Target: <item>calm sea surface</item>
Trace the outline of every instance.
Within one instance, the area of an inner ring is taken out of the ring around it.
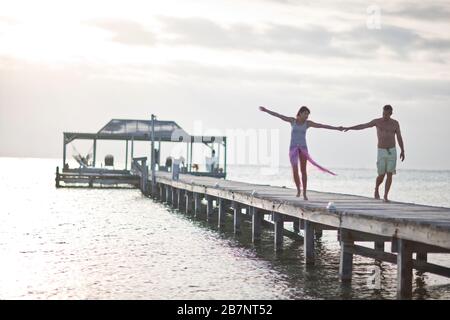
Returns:
[[[0,158],[0,252],[2,259],[0,266],[0,299],[396,299],[396,267],[387,263],[377,263],[372,259],[355,256],[352,286],[341,286],[338,277],[339,247],[335,232],[326,232],[316,244],[317,263],[314,267],[305,267],[301,243],[286,238],[283,253],[273,253],[273,232],[265,230],[261,244],[255,246],[251,244],[250,225],[245,224],[241,236],[233,236],[231,216],[224,231],[218,231],[215,225],[180,213],[142,196],[137,189],[55,189],[55,168],[61,161],[48,159]],[[425,171],[403,170],[395,177],[391,193],[393,200],[450,207],[450,171]],[[339,177],[332,177],[315,171],[311,167],[309,189],[372,196],[374,170],[336,169]],[[450,299],[450,279],[432,275],[414,273],[414,299]],[[292,187],[289,168],[281,168],[278,173],[268,175],[255,167],[235,167],[230,168],[229,179]],[[450,258],[443,255],[430,255],[429,261],[450,267]],[[375,286],[370,280],[374,272],[381,274],[381,281]]]

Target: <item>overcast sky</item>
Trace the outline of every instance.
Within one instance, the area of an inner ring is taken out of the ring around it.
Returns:
[[[367,122],[381,115],[382,106],[390,103],[394,108],[394,118],[400,121],[406,147],[406,160],[399,168],[450,169],[450,125],[450,1],[298,1],[294,0],[152,1],[39,1],[0,1],[0,156],[62,157],[62,131],[96,132],[112,118],[148,119],[153,112],[162,120],[174,120],[190,133],[200,120],[205,130],[254,129],[280,129],[280,164],[288,164],[289,125],[258,111],[260,104],[292,117],[303,104],[313,110],[310,119],[321,123],[346,126]],[[312,129],[307,132],[310,151],[319,163],[333,167],[375,167],[376,133],[374,129],[349,133]]]

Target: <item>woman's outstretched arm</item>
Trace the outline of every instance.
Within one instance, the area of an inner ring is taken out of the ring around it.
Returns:
[[[367,123],[358,125],[350,127],[348,127],[344,128],[345,133],[346,132],[350,130],[361,130],[373,127],[377,125],[377,119],[375,119]]]
[[[266,108],[262,106],[259,107],[260,110],[278,118],[282,119],[284,121],[291,122],[295,120],[295,118],[282,115],[275,112],[271,111]]]
[[[308,127],[319,128],[334,130],[343,131],[344,129],[344,127],[340,126],[339,127],[327,125],[322,124],[313,122],[308,120]]]

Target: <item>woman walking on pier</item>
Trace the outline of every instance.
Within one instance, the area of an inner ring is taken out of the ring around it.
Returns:
[[[261,105],[260,110],[290,123],[292,128],[289,154],[290,161],[293,171],[293,175],[297,190],[297,197],[300,197],[301,193],[301,186],[298,167],[299,160],[302,177],[303,191],[303,196],[304,200],[308,200],[307,193],[307,175],[306,166],[308,161],[322,171],[334,175],[334,173],[327,169],[321,166],[312,159],[308,152],[308,149],[306,141],[306,132],[309,127],[343,131],[344,127],[338,127],[321,124],[308,120],[310,114],[310,110],[306,106],[302,106],[295,117],[288,117],[269,110]]]

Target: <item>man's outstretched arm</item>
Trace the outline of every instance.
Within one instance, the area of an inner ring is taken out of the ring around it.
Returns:
[[[401,161],[404,161],[405,157],[404,143],[403,140],[400,129],[400,127],[399,123],[397,123],[396,134],[398,143],[400,147],[401,151],[400,157]]]
[[[259,107],[260,110],[269,114],[276,117],[288,122],[291,122],[295,120],[295,118],[282,115],[275,112],[271,111],[266,108],[262,106]]]
[[[361,130],[369,128],[376,126],[376,120],[377,119],[373,120],[372,121],[365,124],[362,124],[350,127],[345,128],[344,131],[355,130]]]

